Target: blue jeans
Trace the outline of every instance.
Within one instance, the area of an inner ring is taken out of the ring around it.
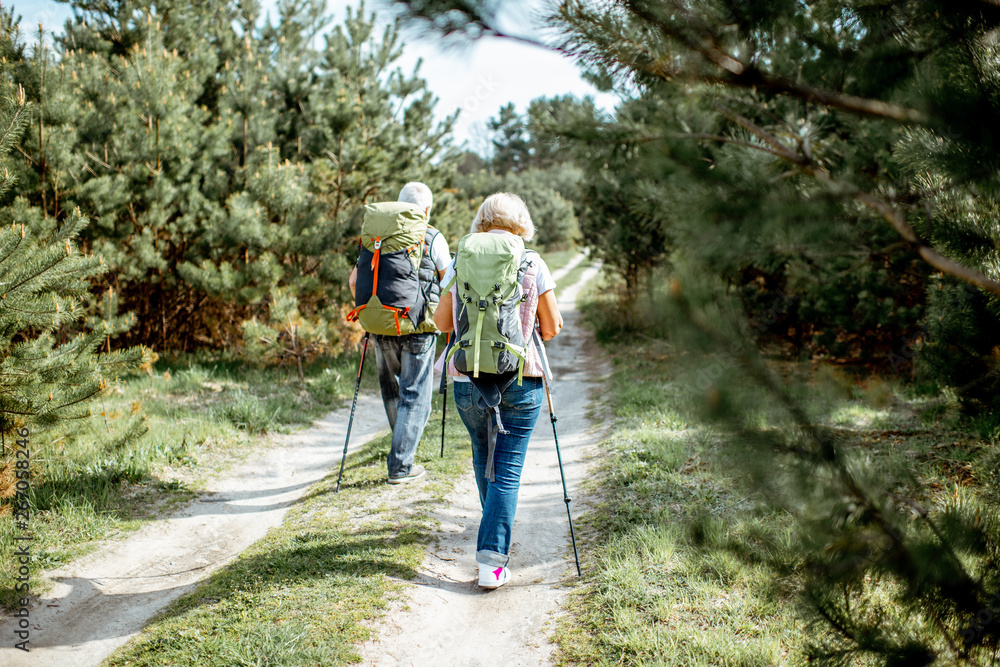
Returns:
[[[419,333],[402,336],[373,335],[382,398],[387,418],[392,430],[392,444],[387,460],[389,477],[406,476],[413,466],[416,451],[431,411],[431,403],[433,392],[433,367],[436,335],[432,333]]]
[[[471,438],[474,470],[483,513],[478,532],[476,561],[496,568],[508,564],[512,530],[517,503],[521,475],[530,437],[540,412],[544,392],[541,379],[525,377],[520,387],[516,382],[503,392],[500,406],[501,420],[509,434],[498,433],[494,457],[494,482],[490,482],[486,473],[489,430],[494,423],[493,411],[479,409],[477,399],[479,392],[471,382],[454,382],[455,404]]]

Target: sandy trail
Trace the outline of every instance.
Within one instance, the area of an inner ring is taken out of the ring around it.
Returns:
[[[82,666],[96,665],[136,634],[149,618],[265,535],[269,528],[279,525],[289,507],[340,462],[350,410],[349,406],[329,414],[306,431],[277,437],[273,446],[247,453],[247,458],[222,477],[206,484],[208,491],[169,518],[153,522],[121,542],[113,542],[82,559],[42,574],[55,585],[30,612],[30,653],[15,649],[15,620],[8,618],[0,627],[0,664],[5,667]],[[352,432],[351,451],[355,451],[388,426],[379,397],[360,396]]]
[[[478,588],[475,549],[480,512],[478,494],[470,470],[435,516],[441,523],[437,542],[425,558],[420,576],[380,624],[376,638],[360,647],[364,665],[438,665],[461,666],[536,665],[548,663],[553,647],[549,641],[547,624],[556,617],[567,589],[563,585],[576,577],[551,423],[545,404],[533,433],[523,474],[511,551],[512,582],[492,592]],[[558,301],[566,322],[563,333],[546,345],[554,374],[553,398],[559,442],[575,519],[580,515],[580,504],[574,494],[585,474],[588,448],[600,440],[598,429],[587,420],[588,399],[606,368],[583,350],[590,343],[589,333],[581,330],[575,305],[580,290],[594,278],[599,268],[595,263],[585,271],[578,282],[563,292]],[[557,281],[584,259],[583,254],[554,275]]]

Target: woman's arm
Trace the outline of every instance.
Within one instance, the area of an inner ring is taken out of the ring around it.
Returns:
[[[536,315],[539,323],[542,339],[547,341],[555,337],[560,331],[563,325],[563,319],[559,310],[554,290],[549,290],[539,296],[539,298]]]
[[[443,294],[433,316],[434,323],[441,332],[448,333],[455,329],[453,314],[453,298],[451,290]]]

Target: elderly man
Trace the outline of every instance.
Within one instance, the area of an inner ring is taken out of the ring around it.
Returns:
[[[431,401],[433,393],[433,365],[437,330],[429,316],[418,328],[416,332],[402,335],[373,334],[381,393],[387,418],[392,430],[392,444],[387,460],[389,484],[405,483],[421,477],[425,474],[424,466],[414,464],[416,451],[431,410]],[[451,259],[448,245],[443,235],[435,228],[427,226],[419,272],[419,286],[429,304],[436,305],[440,298],[440,279]],[[397,201],[413,205],[429,217],[434,199],[429,188],[423,183],[412,182],[405,184]],[[355,294],[359,269],[356,265],[349,278],[350,291]]]

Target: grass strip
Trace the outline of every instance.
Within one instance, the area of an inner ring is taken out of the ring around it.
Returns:
[[[587,270],[594,264],[589,258],[586,258],[582,261],[559,280],[556,289],[556,293],[557,297],[562,294],[563,290],[576,284]]]
[[[549,252],[542,250],[538,250],[550,271],[554,273],[567,264],[581,251],[578,247],[572,249]]]
[[[392,487],[385,482],[385,459],[391,443],[388,435],[375,439],[348,461],[340,494],[335,493],[336,471],[309,490],[288,513],[282,525],[275,528],[231,564],[213,574],[206,583],[174,603],[131,642],[117,651],[106,663],[113,666],[198,664],[203,666],[272,665],[341,665],[360,661],[355,645],[369,637],[374,624],[404,585],[401,580],[413,578],[425,554],[435,526],[432,511],[452,489],[456,480],[472,468],[466,431],[450,405],[444,458],[440,458],[440,407],[435,407],[419,448],[418,461],[429,470],[425,479]]]

